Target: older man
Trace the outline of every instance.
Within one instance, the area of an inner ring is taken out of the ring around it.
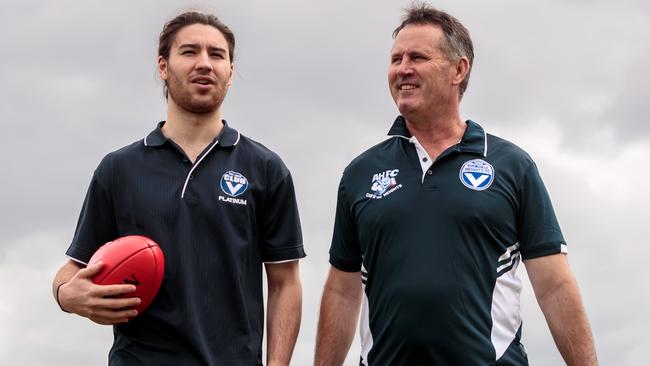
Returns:
[[[390,92],[400,112],[388,134],[390,138],[361,154],[345,169],[340,183],[334,231],[330,252],[331,268],[323,295],[316,350],[316,365],[341,365],[350,346],[361,302],[361,365],[499,365],[528,365],[527,356],[520,342],[522,329],[519,308],[521,283],[516,274],[519,263],[523,260],[539,303],[561,354],[568,365],[597,365],[592,337],[577,286],[566,259],[567,247],[535,163],[525,152],[513,144],[487,133],[477,122],[461,120],[459,104],[467,85],[474,55],[469,32],[456,18],[427,5],[411,6],[395,33],[388,74]]]

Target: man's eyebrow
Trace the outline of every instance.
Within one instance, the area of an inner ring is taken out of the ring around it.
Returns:
[[[208,46],[208,49],[211,51],[223,52],[224,54],[226,51],[226,49],[221,47],[213,46]]]
[[[409,55],[422,56],[426,56],[427,54],[427,52],[420,50],[412,50],[408,52]]]
[[[178,48],[199,48],[200,46],[198,44],[192,43],[183,43],[178,46]]]
[[[180,49],[184,48],[197,49],[202,47],[198,44],[194,43],[183,43],[178,46],[179,50]],[[215,46],[208,46],[209,51],[226,52],[226,49],[221,47]]]

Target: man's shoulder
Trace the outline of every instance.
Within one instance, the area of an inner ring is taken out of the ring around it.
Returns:
[[[521,147],[510,141],[495,135],[487,133],[487,157],[498,157],[504,159],[523,162],[524,163],[533,163],[532,157]]]
[[[276,165],[284,165],[283,161],[279,154],[269,148],[265,145],[253,138],[244,135],[240,133],[240,140],[237,145],[248,158],[262,163]]]
[[[355,171],[370,165],[376,165],[377,162],[384,162],[389,163],[395,156],[395,150],[396,144],[399,144],[403,138],[398,136],[391,136],[367,149],[357,156],[345,167],[345,172]]]
[[[144,150],[144,145],[143,138],[130,144],[108,153],[103,157],[97,166],[94,171],[94,176],[101,182],[106,183],[110,181],[115,172],[120,171],[124,171],[132,167],[134,162],[138,160],[138,156],[142,156],[142,152],[140,149]]]
[[[243,163],[246,162],[252,166],[258,171],[262,172],[266,172],[265,174],[276,177],[278,179],[283,178],[290,174],[289,170],[280,155],[255,139],[244,135],[240,133],[239,140],[235,148],[238,152],[236,156],[237,160]]]
[[[135,158],[143,153],[145,149],[144,139],[140,139],[127,145],[112,151],[106,154],[99,165],[106,164],[110,164],[112,165],[121,163],[122,164],[127,164]]]
[[[520,182],[523,177],[532,169],[536,169],[536,164],[532,157],[522,148],[515,144],[503,138],[489,134],[487,134],[487,144],[488,144],[486,160],[492,164],[500,173],[512,176],[515,182]]]

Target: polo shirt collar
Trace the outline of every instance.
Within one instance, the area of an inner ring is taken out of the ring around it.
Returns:
[[[388,133],[389,136],[403,137],[408,139],[412,138],[406,126],[406,122],[403,116],[399,115],[396,119],[393,124]]]
[[[457,147],[459,151],[464,152],[479,154],[483,156],[487,156],[487,136],[483,128],[477,123],[470,120],[466,120],[467,127],[461,140]],[[403,116],[398,116],[392,126],[388,133],[389,136],[400,137],[408,139],[412,137],[406,126],[406,122]]]
[[[234,146],[238,143],[240,139],[240,135],[239,131],[229,126],[226,120],[222,120],[223,126],[221,133],[217,137],[219,145],[223,147],[230,147]]]
[[[236,145],[240,139],[240,134],[238,130],[231,128],[225,120],[222,120],[223,124],[223,127],[219,135],[214,139],[218,141],[218,145],[225,147],[231,147]],[[162,131],[162,127],[166,121],[162,121],[157,124],[157,127],[146,136],[144,140],[144,145],[153,147],[163,145],[168,139],[164,135]]]
[[[473,153],[481,155],[485,157],[487,156],[487,135],[483,128],[477,123],[470,120],[466,120],[467,126],[466,130],[458,147],[461,152],[466,152]]]

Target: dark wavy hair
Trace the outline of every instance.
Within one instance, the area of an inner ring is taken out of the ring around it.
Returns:
[[[187,26],[195,24],[200,24],[212,26],[222,33],[228,44],[229,55],[231,64],[234,60],[235,42],[234,34],[229,27],[220,21],[215,15],[202,13],[194,11],[189,11],[178,15],[167,22],[164,26],[160,34],[159,38],[158,55],[168,61],[172,44],[173,44],[175,37],[179,30]],[[167,85],[166,81],[163,90],[166,98],[168,94]]]

